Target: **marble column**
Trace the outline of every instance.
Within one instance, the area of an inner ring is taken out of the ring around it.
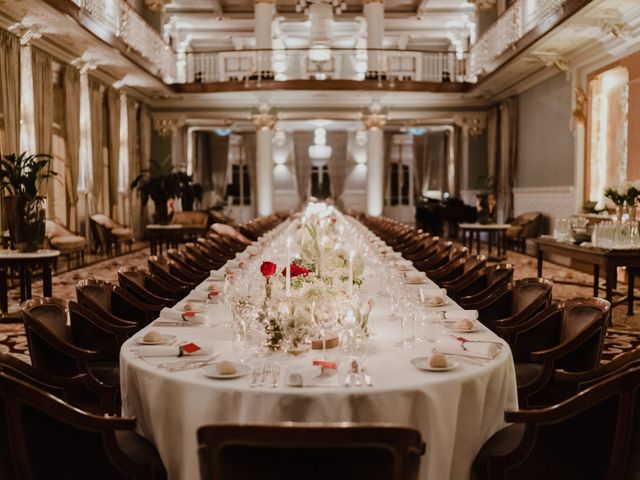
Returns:
[[[366,214],[373,216],[379,216],[383,213],[384,201],[384,134],[383,129],[387,122],[387,118],[385,114],[380,112],[370,112],[363,114],[362,120],[367,130],[367,159],[366,196]]]
[[[364,14],[367,25],[367,39],[368,59],[367,77],[377,77],[384,67],[384,61],[382,53],[384,34],[384,7],[383,0],[365,0],[364,9]]]
[[[273,151],[273,129],[277,121],[277,116],[272,109],[264,108],[258,112],[253,114],[252,119],[256,127],[256,190],[255,194],[257,215],[261,216],[268,215],[274,212],[273,204],[274,202],[274,181],[273,174],[274,170]]]
[[[255,48],[259,50],[266,49],[270,52],[259,52],[257,56],[257,64],[258,76],[263,78],[265,77],[269,78],[273,75],[271,62],[272,36],[272,24],[275,7],[275,0],[255,0],[254,11],[254,20]]]

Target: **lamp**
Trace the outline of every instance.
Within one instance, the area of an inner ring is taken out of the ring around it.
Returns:
[[[314,130],[314,144],[309,146],[308,151],[309,156],[312,162],[312,165],[316,167],[321,167],[326,164],[327,160],[331,157],[332,151],[332,147],[326,144],[326,129],[319,127]]]

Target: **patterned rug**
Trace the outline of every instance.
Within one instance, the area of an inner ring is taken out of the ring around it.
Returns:
[[[137,252],[106,260],[90,266],[55,276],[53,280],[53,292],[55,296],[75,300],[75,285],[78,280],[89,278],[96,278],[117,282],[117,270],[122,266],[137,266],[146,264],[146,259],[149,255],[149,249],[144,249]],[[640,344],[640,302],[635,303],[635,316],[626,316],[626,304],[617,305],[613,310],[613,327],[609,329],[603,356],[603,362],[607,362],[619,355],[637,348]],[[592,276],[548,261],[544,263],[543,276],[554,280],[553,298],[557,300],[592,295]],[[22,323],[0,323],[0,352],[14,354],[28,362],[28,350]],[[515,279],[537,276],[537,268],[536,259],[529,256],[513,252],[508,252],[507,261],[515,265]],[[9,290],[10,304],[17,310],[19,299],[19,289]],[[41,284],[39,281],[33,288],[33,297],[41,295]],[[640,292],[636,291],[636,296],[640,296]],[[623,285],[621,290],[627,287]]]

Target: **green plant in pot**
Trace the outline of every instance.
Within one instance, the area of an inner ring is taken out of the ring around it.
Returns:
[[[173,200],[180,197],[182,193],[182,182],[180,172],[175,172],[171,161],[171,157],[167,157],[163,160],[150,159],[150,168],[141,172],[132,182],[129,188],[140,191],[142,207],[146,205],[150,198],[153,202],[155,207],[154,222],[158,224],[168,224],[171,220],[172,212],[169,207]]]
[[[480,176],[476,183],[476,188],[480,190],[480,193],[476,195],[476,207],[478,214],[478,222],[482,224],[488,224],[495,223],[496,219],[496,207],[497,203],[496,196],[496,188],[495,177],[491,176]]]
[[[51,155],[45,154],[36,154],[28,155],[26,151],[19,154],[13,154],[5,155],[0,161],[0,183],[4,196],[3,203],[5,216],[13,248],[22,252],[34,252],[41,248],[44,242],[46,206],[45,197],[39,194],[41,186],[47,179],[57,174],[49,169],[53,159]]]
[[[183,211],[193,211],[195,202],[201,202],[203,195],[203,189],[201,185],[193,182],[193,176],[183,171],[176,172],[180,178],[180,196]]]

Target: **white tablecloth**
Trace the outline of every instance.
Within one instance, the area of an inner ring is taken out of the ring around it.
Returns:
[[[194,480],[199,479],[196,432],[200,426],[216,423],[295,421],[316,421],[388,422],[412,426],[420,431],[427,446],[427,452],[422,461],[420,477],[424,479],[468,479],[472,462],[483,443],[504,424],[503,410],[518,408],[514,368],[509,348],[505,346],[494,360],[481,364],[455,359],[459,367],[447,372],[427,372],[418,370],[409,363],[410,358],[427,355],[432,345],[421,343],[410,349],[401,349],[392,345],[399,340],[399,323],[389,319],[389,299],[379,298],[372,314],[374,336],[370,339],[370,352],[365,362],[375,384],[373,388],[344,386],[319,388],[269,387],[248,388],[252,375],[232,380],[216,380],[208,378],[199,370],[172,372],[160,369],[135,355],[136,345],[131,339],[122,346],[121,361],[123,415],[137,417],[139,432],[156,444],[171,479]],[[230,329],[219,326],[163,327],[158,330],[186,339],[212,345],[221,358],[233,359]],[[229,313],[223,305],[213,305],[207,314],[218,323]],[[492,333],[484,329],[464,337],[501,341]],[[296,358],[285,365],[309,364],[314,354],[306,354],[304,358]],[[456,304],[447,307],[457,309]]]

